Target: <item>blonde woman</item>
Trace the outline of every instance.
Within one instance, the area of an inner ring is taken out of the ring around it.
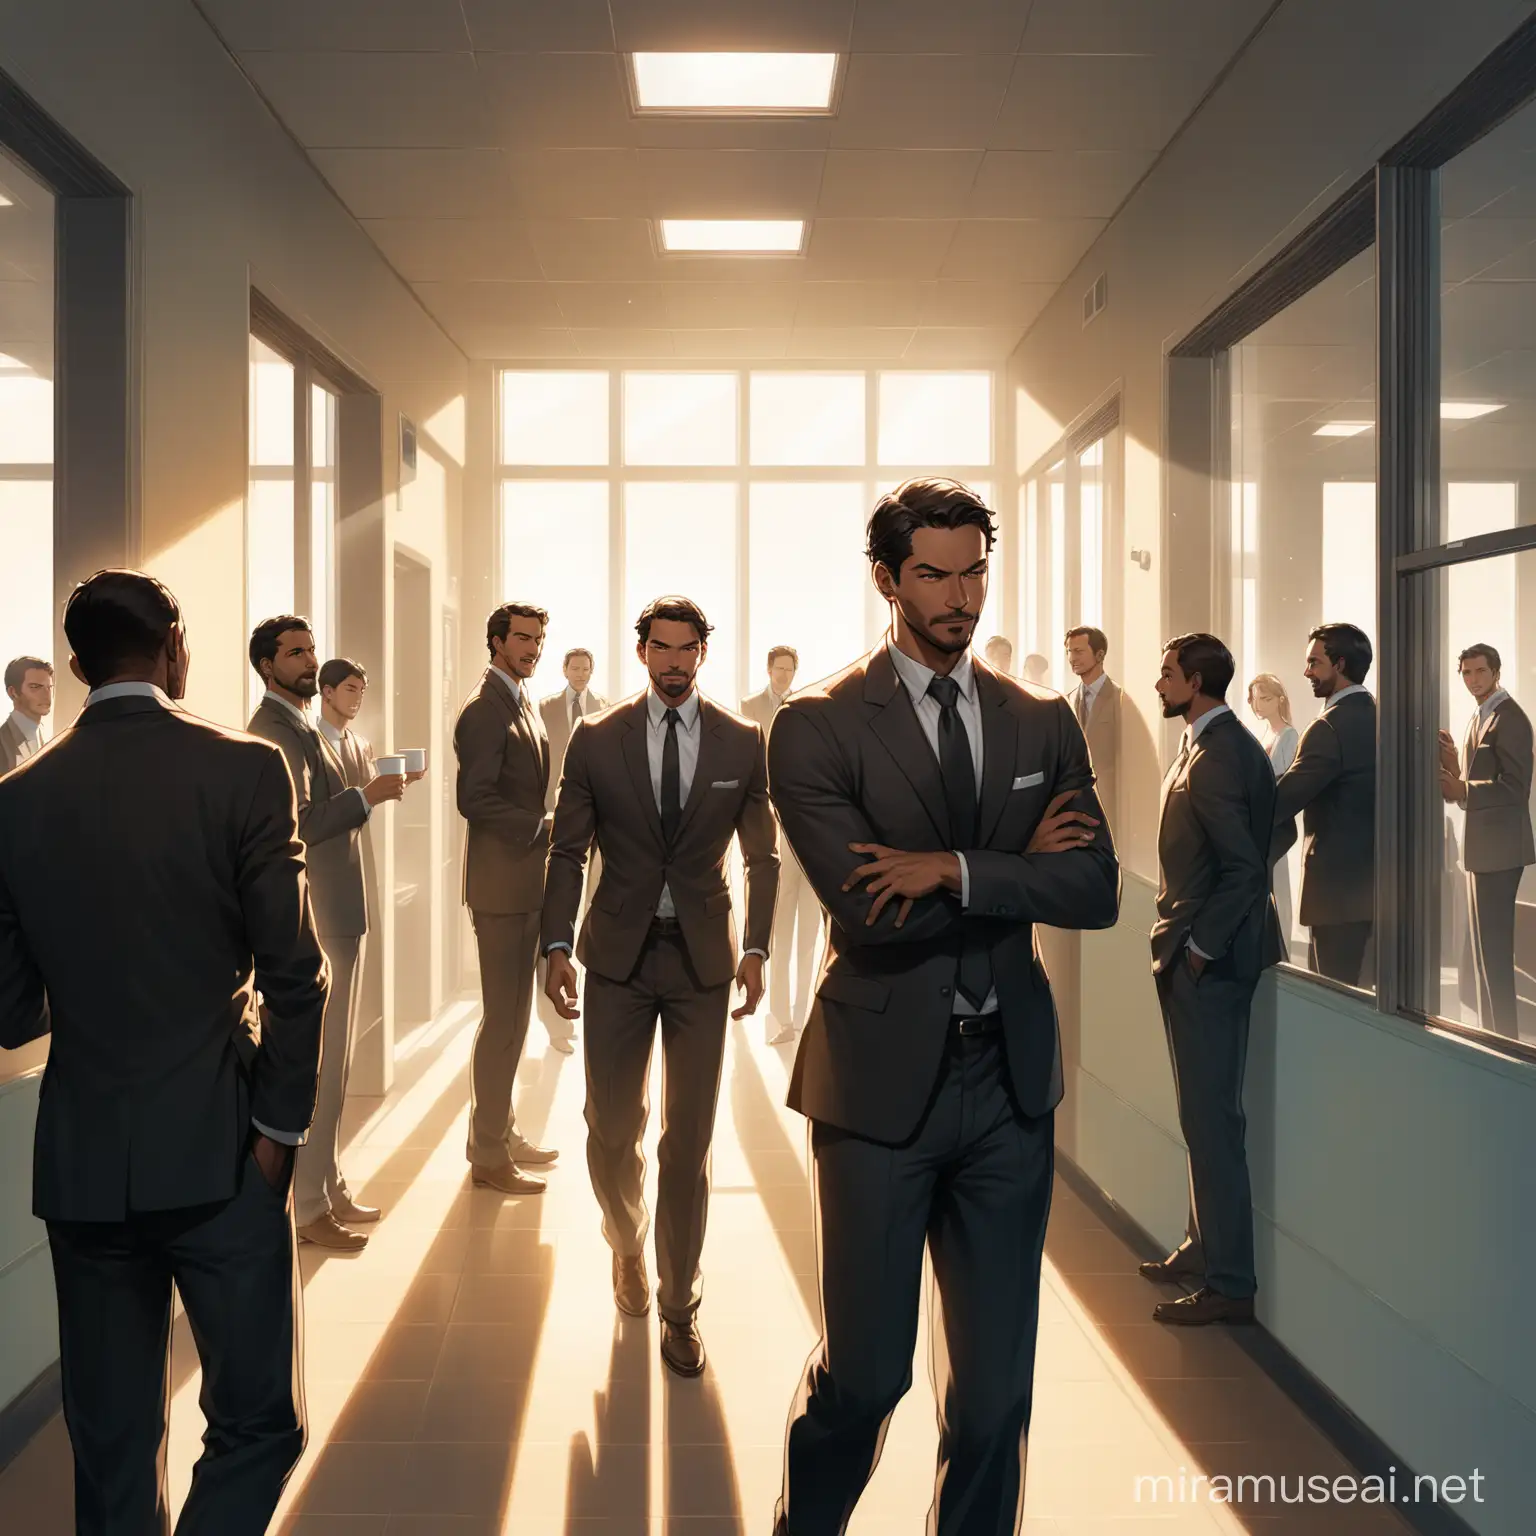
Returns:
[[[1286,688],[1279,677],[1271,673],[1260,673],[1248,685],[1247,695],[1250,711],[1262,723],[1259,738],[1268,755],[1277,778],[1291,766],[1297,754],[1299,743],[1299,732],[1292,722],[1291,706]],[[1282,932],[1288,946],[1293,936],[1289,870],[1286,857],[1282,857],[1272,868],[1272,888]]]

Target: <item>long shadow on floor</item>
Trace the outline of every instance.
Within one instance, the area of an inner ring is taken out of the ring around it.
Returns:
[[[569,1536],[576,1536],[592,1520],[606,1520],[604,1532],[646,1534],[649,1501],[650,1383],[652,1332],[647,1319],[630,1317],[615,1311],[608,1380],[604,1390],[594,1395],[595,1440],[590,1442],[584,1432],[572,1437],[569,1453],[565,1529]]]
[[[741,1521],[744,1515],[723,1404],[711,1370],[695,1380],[684,1380],[663,1367],[665,1456],[664,1489],[664,1529],[668,1536],[684,1536],[702,1521]]]

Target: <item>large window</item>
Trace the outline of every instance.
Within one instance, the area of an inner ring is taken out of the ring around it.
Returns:
[[[911,474],[946,474],[964,481],[993,506],[994,387],[988,372],[719,370],[505,371],[500,375],[503,596],[528,598],[549,608],[552,617],[536,690],[554,692],[564,652],[582,645],[598,658],[594,688],[613,699],[640,689],[645,675],[634,653],[633,620],[649,599],[677,591],[698,600],[713,625],[703,690],[731,706],[765,686],[768,648],[787,643],[799,651],[802,687],[854,660],[874,643],[887,620],[862,556],[864,525],[876,496]],[[1004,590],[996,584],[979,640],[1000,628]]]

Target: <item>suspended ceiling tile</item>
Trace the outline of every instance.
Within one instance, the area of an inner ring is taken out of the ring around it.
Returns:
[[[1021,151],[989,150],[985,156],[963,212],[978,218],[1059,217],[1110,218],[1152,162],[1156,150],[1145,148],[1138,151]]]
[[[978,148],[987,146],[1014,67],[1012,55],[937,55],[855,54],[850,60],[841,104],[831,142],[839,148]]]
[[[648,222],[641,219],[544,219],[531,221],[530,237],[544,272],[553,277],[571,280],[624,280],[656,276],[657,259]]]
[[[961,367],[1005,362],[1022,336],[1022,330],[985,326],[944,328],[923,326],[915,331],[903,358],[906,362],[945,367]]]
[[[609,0],[617,46],[622,51],[841,51],[846,48],[855,0],[744,0]]]
[[[505,153],[495,149],[318,149],[311,154],[316,166],[355,216],[360,218],[463,217],[503,215],[514,211]]]
[[[1055,283],[1034,283],[942,280],[925,288],[924,302],[919,324],[925,327],[989,327],[1012,328],[1017,338],[1038,317],[1058,289]]]
[[[957,227],[953,221],[908,219],[820,219],[816,221],[811,230],[804,276],[809,279],[893,278],[898,277],[937,278]]]
[[[666,285],[657,283],[551,282],[549,288],[564,319],[572,328],[666,329],[670,323],[665,296]]]
[[[787,327],[780,329],[674,329],[672,334],[675,353],[678,358],[708,362],[740,362],[771,361],[782,359],[786,354],[790,332]]]
[[[427,309],[450,326],[559,327],[565,323],[547,283],[540,281],[508,281],[504,282],[437,282],[412,284]]]
[[[459,0],[197,0],[199,8],[233,51],[467,51],[471,46]]]
[[[612,51],[614,44],[607,0],[462,0],[463,12],[475,49],[486,51],[531,52]]]
[[[647,213],[657,217],[754,218],[810,218],[815,211],[825,157],[820,151],[696,150],[647,149],[636,152],[637,185]]]
[[[1250,34],[1268,8],[1270,0],[1033,0],[1019,48],[1023,52],[1068,53],[1137,53],[1160,54],[1201,51],[1232,54]]]
[[[933,284],[915,280],[849,282],[808,281],[802,284],[795,322],[797,330],[810,326],[849,327],[911,328],[919,323],[927,291]]]
[[[583,357],[594,359],[646,359],[665,360],[675,356],[672,333],[666,330],[630,330],[595,328],[591,329],[573,329],[572,334]]]
[[[475,56],[476,81],[491,142],[515,149],[625,147],[633,141],[632,120],[619,59],[610,53],[535,54],[483,53]]]
[[[839,327],[797,326],[790,335],[786,351],[787,358],[847,362],[896,361],[901,358],[913,334],[911,328]]]
[[[855,51],[928,53],[1012,53],[1019,47],[1030,8],[1028,0],[915,0],[860,0],[855,17],[852,44]]]
[[[940,275],[947,278],[1059,284],[1066,279],[1105,225],[1105,221],[1084,219],[1036,220],[962,220]]]
[[[412,282],[471,282],[539,279],[543,276],[524,221],[509,219],[412,219],[363,220],[363,225],[388,260],[405,279]]]
[[[506,150],[506,165],[517,211],[532,218],[641,217],[648,211],[635,152],[629,149],[597,148],[591,149]]]
[[[798,282],[752,282],[690,281],[663,284],[669,326],[678,331],[689,328],[744,330],[781,330],[786,332],[794,323],[801,287]]]
[[[828,216],[864,216],[952,218],[964,215],[983,156],[980,150],[890,150],[834,149],[827,155],[817,210]]]
[[[546,328],[487,326],[469,324],[450,331],[453,338],[470,358],[504,361],[576,359],[582,356],[571,332],[563,328]]]

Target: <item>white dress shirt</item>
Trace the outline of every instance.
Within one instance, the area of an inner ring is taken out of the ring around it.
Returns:
[[[19,709],[14,709],[9,717],[23,738],[18,748],[17,759],[18,765],[37,753],[41,747],[41,723]]]
[[[1099,677],[1091,684],[1079,684],[1084,699],[1083,714],[1083,722],[1085,726],[1092,713],[1097,698],[1107,680],[1108,673],[1101,671]]]
[[[1322,709],[1325,713],[1343,699],[1355,694],[1365,693],[1367,691],[1362,684],[1350,684],[1335,692],[1325,703]]]
[[[658,810],[662,810],[662,759],[667,732],[666,713],[675,707],[679,717],[677,732],[679,764],[679,806],[687,805],[698,761],[700,736],[699,720],[700,708],[698,691],[694,688],[680,706],[663,699],[651,688],[647,698],[647,754],[651,780]],[[664,883],[655,915],[659,918],[675,918],[676,910],[668,887]]]
[[[593,712],[590,696],[590,689],[585,689],[578,692],[568,684],[564,691],[565,710],[568,728],[574,732],[576,720]],[[577,714],[577,703],[579,699],[581,703],[581,714]]]
[[[523,707],[523,692],[521,682],[499,667],[493,665],[490,670],[510,691],[519,710]]]
[[[269,689],[264,696],[264,700],[269,700],[281,706],[294,716],[309,733],[319,737],[315,724],[307,711],[296,706],[289,700],[278,693]],[[355,795],[360,799],[364,807],[365,820],[371,819],[372,806],[362,788],[346,788],[343,793]],[[328,731],[330,726],[322,717],[320,725]]]
[[[1510,696],[1506,689],[1498,687],[1478,706],[1477,717],[1480,725],[1486,722],[1495,709]]]
[[[346,732],[336,727],[326,718],[322,714],[316,722],[318,728],[339,754],[342,748]]]
[[[936,672],[909,656],[888,639],[887,650],[900,680],[906,689],[925,737],[937,761],[939,758],[939,730],[943,707],[927,692]],[[980,704],[971,655],[967,649],[949,675],[958,687],[957,711],[967,736],[974,768],[976,796],[979,806],[983,776],[983,737]],[[994,988],[979,1011],[963,1004],[957,988],[954,1012],[970,1016],[977,1011],[984,1014],[996,1011],[999,1002]],[[970,885],[968,865],[964,852],[956,849],[961,875],[961,905],[963,910],[969,910]]]

